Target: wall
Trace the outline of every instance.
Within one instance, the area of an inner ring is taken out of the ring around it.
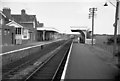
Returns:
[[[27,28],[28,30],[29,28],[30,38],[28,39],[31,39],[27,41],[30,42],[31,42],[36,40],[35,35],[36,37],[36,31],[35,30],[37,29],[33,28],[33,23],[21,23],[22,26]]]
[[[54,40],[54,31],[46,31],[45,34],[45,40],[48,41],[50,40]]]
[[[54,34],[54,32],[52,31],[45,31],[45,35],[44,36],[45,36],[45,40],[43,40],[43,33],[42,29],[41,32],[39,29],[37,32],[36,39],[37,37],[37,41],[45,41],[54,40],[55,39]]]
[[[0,47],[2,44],[2,28],[0,28]]]
[[[42,41],[43,39],[43,35],[42,37],[43,33],[42,31],[37,31],[37,36],[36,34],[37,41]]]
[[[8,45],[16,43],[15,42],[15,40],[14,36],[15,38],[14,27],[6,26],[1,26],[3,27],[2,30],[2,44],[4,45]],[[12,34],[13,34],[13,35],[12,36]]]

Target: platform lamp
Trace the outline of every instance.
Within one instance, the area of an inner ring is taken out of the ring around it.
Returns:
[[[114,39],[113,52],[113,59],[117,54],[117,50],[118,52],[117,47],[117,24],[119,17],[118,19],[118,14],[119,10],[118,12],[119,8],[119,5],[120,1],[118,0],[116,0],[116,6],[113,4],[112,4],[113,3],[109,1],[110,3],[111,4],[115,7],[116,8],[115,17],[115,22],[113,26],[114,26]],[[108,6],[107,1],[104,5],[104,6]]]
[[[108,6],[107,1],[104,5],[104,6]]]

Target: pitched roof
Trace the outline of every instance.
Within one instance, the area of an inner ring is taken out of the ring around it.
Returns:
[[[12,15],[12,19],[18,23],[26,23],[24,22],[28,23],[26,22],[32,22],[36,19],[36,15],[26,15],[24,16],[24,20],[22,19],[22,15],[13,15],[12,13],[11,17]]]
[[[3,13],[0,9],[0,14],[4,17],[6,18],[5,14],[3,14]]]
[[[12,21],[7,24],[6,25],[10,26],[19,27],[23,28],[23,26],[19,24],[14,21]]]
[[[13,21],[11,19],[7,18],[7,17],[0,9],[0,14],[9,21]]]
[[[0,17],[3,17],[5,20],[4,25],[12,21],[11,19],[7,18],[7,17],[0,9]],[[1,26],[0,26],[1,29],[3,27]]]

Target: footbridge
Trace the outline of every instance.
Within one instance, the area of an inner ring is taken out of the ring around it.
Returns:
[[[92,36],[91,33],[93,32],[91,31],[90,30],[87,26],[72,26],[70,27],[72,32],[79,32],[80,33],[79,37],[82,39],[82,43],[84,43],[91,44],[91,42],[92,38],[91,40]],[[95,39],[93,39],[94,45],[95,43]]]

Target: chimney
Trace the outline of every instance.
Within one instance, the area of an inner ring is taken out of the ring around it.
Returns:
[[[25,15],[26,14],[25,9],[22,9],[21,11],[21,15]]]
[[[25,9],[22,9],[21,12],[21,22],[25,22],[26,20],[26,14]]]
[[[11,17],[11,9],[9,8],[3,8],[3,13],[6,17],[10,19]]]

